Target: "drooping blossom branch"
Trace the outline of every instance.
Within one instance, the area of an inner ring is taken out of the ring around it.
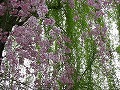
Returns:
[[[36,90],[40,89],[41,90],[58,90],[60,89],[71,90],[74,88],[78,89],[82,87],[81,83],[82,79],[84,83],[89,83],[88,87],[90,87],[91,80],[92,74],[92,66],[96,58],[95,55],[99,57],[103,64],[109,59],[110,55],[107,46],[106,42],[107,33],[107,29],[104,23],[100,24],[101,17],[104,17],[105,13],[103,9],[109,5],[113,3],[113,1],[93,0],[56,0],[6,0],[0,2],[0,56],[0,60],[2,60],[1,65],[1,76],[3,77],[0,81],[1,84],[8,89],[12,89],[12,90],[21,88],[25,88],[29,89],[31,88]],[[81,5],[79,9],[83,9],[82,5],[87,7],[90,11],[89,15],[86,14],[87,9],[82,17],[86,18],[84,15],[86,15],[93,20],[88,20],[88,25],[90,21],[94,23],[88,27],[85,23],[81,21],[82,29],[88,28],[89,28],[88,32],[82,36],[82,41],[85,36],[89,40],[93,40],[96,44],[98,53],[95,52],[94,47],[92,45],[95,44],[91,41],[85,44],[93,44],[84,49],[89,52],[86,56],[90,56],[88,60],[88,65],[86,69],[82,71],[83,73],[80,72],[81,58],[86,58],[82,57],[76,57],[79,53],[80,50],[77,50],[79,46],[75,45],[75,40],[79,40],[79,30],[75,32],[76,28],[81,29],[81,28],[75,26],[78,21],[81,19],[80,15],[77,15],[78,13],[84,13],[84,12],[80,12],[75,9],[79,6],[78,2]],[[49,10],[63,11],[61,13],[65,13],[65,15],[63,14],[64,20],[61,20],[60,25],[56,24],[57,20],[56,20],[50,15]],[[59,26],[65,23],[66,24],[65,28],[57,27],[55,25]],[[83,80],[86,74],[88,74],[87,81]],[[46,4],[46,1],[49,3],[50,1],[50,5]],[[5,50],[5,54],[3,56],[3,50]],[[88,85],[83,85],[84,88]],[[56,3],[51,4],[52,1]],[[114,0],[117,2],[119,0]],[[72,10],[75,11],[76,12],[72,12]],[[76,80],[79,78],[81,80]],[[72,23],[75,21],[76,23]],[[72,57],[72,53],[74,57]],[[74,54],[78,53],[77,55]],[[71,48],[68,47],[73,47]]]

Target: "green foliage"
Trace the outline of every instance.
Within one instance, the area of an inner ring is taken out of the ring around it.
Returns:
[[[116,51],[119,55],[120,53],[120,44],[117,48],[116,46]]]

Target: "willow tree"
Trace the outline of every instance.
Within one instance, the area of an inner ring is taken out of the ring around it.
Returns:
[[[106,17],[110,18],[115,17],[119,18],[119,4],[120,4],[119,0],[112,0],[108,1],[104,0],[46,0],[4,0],[0,2],[0,11],[1,9],[0,16],[0,27],[1,31],[0,32],[0,43],[1,73],[1,77],[0,86],[3,90],[7,89],[12,90],[23,90],[23,89],[27,90],[31,89],[32,90],[119,90],[120,88],[119,86],[120,82],[116,74],[115,69],[113,64],[114,56],[112,52],[113,48],[111,45],[111,41],[109,37],[109,31],[110,29],[108,23],[106,20]],[[110,10],[117,13],[112,16]],[[119,20],[117,24],[119,29]],[[116,51],[119,51],[119,46]]]

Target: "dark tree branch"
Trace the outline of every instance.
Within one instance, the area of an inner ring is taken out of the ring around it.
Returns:
[[[6,0],[0,0],[0,4],[4,2]]]

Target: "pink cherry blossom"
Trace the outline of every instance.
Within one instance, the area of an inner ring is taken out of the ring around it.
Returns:
[[[1,3],[0,5],[0,16],[3,16],[5,12],[6,9],[5,6],[4,7]]]
[[[48,10],[47,6],[43,5],[39,5],[41,6],[38,6],[37,13],[39,16],[40,17],[44,17],[44,15],[48,13]]]
[[[52,25],[50,26],[54,25],[55,21],[54,19],[50,18],[45,18],[43,24],[48,25]]]

